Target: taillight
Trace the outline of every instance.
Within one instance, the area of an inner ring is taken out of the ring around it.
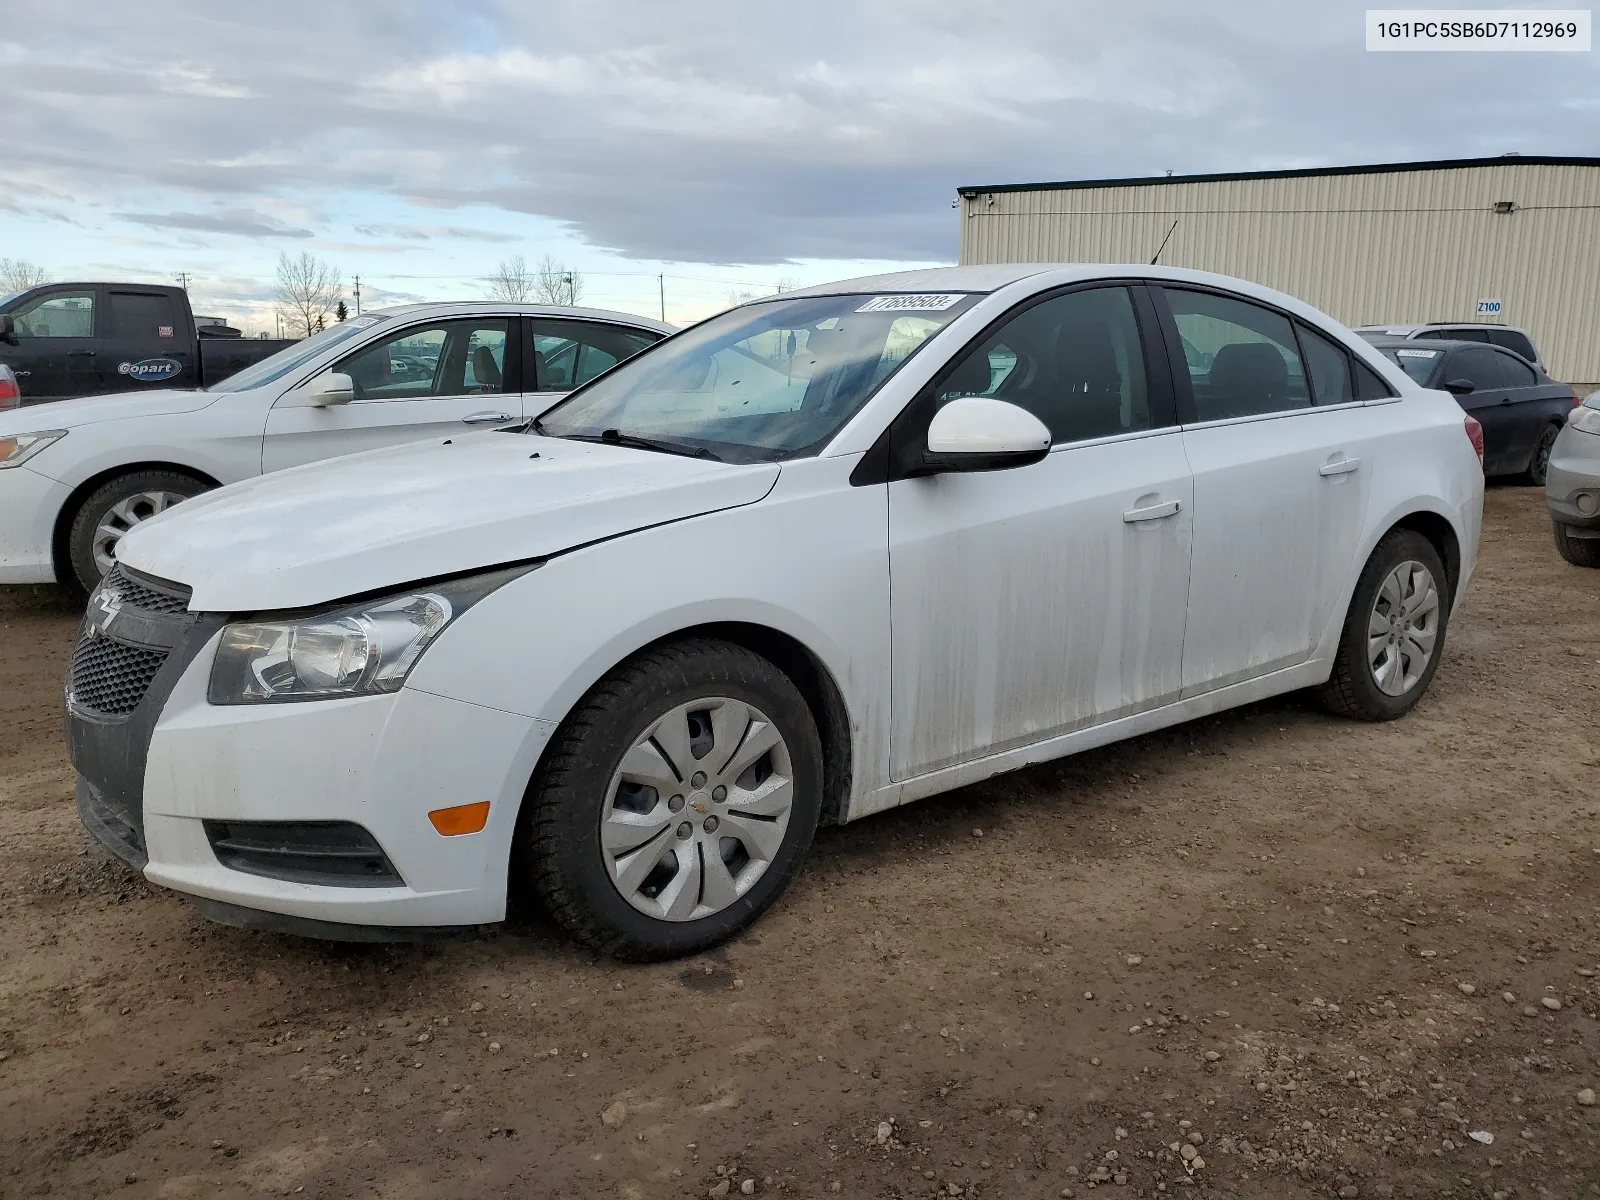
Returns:
[[[0,410],[19,407],[21,400],[20,388],[11,369],[7,366],[0,364]]]
[[[1472,416],[1468,415],[1464,417],[1465,429],[1470,442],[1481,464],[1484,458],[1485,448],[1482,424]]]

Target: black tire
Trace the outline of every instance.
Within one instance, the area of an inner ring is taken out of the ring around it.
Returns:
[[[1559,522],[1553,522],[1553,533],[1556,546],[1563,559],[1571,565],[1588,568],[1600,568],[1600,538],[1574,537],[1570,535],[1567,527]]]
[[[512,892],[527,878],[553,918],[577,940],[603,953],[628,961],[654,961],[697,953],[729,939],[750,924],[783,892],[800,866],[818,825],[822,804],[822,751],[814,717],[794,683],[770,661],[743,647],[716,639],[692,639],[645,651],[612,671],[582,700],[558,730],[529,789],[519,821]],[[656,918],[632,906],[611,879],[601,844],[601,822],[611,781],[624,755],[660,715],[702,696],[724,696],[756,706],[770,718],[787,745],[794,785],[788,828],[764,873],[730,906],[697,920],[673,921]]]
[[[1389,532],[1372,552],[1357,582],[1340,636],[1333,671],[1329,680],[1317,690],[1318,699],[1329,711],[1345,717],[1371,721],[1391,721],[1407,714],[1426,692],[1442,658],[1448,627],[1450,600],[1446,571],[1435,547],[1417,532],[1401,529]],[[1440,594],[1433,654],[1419,680],[1400,696],[1388,695],[1377,684],[1367,652],[1367,623],[1385,578],[1408,559],[1419,562],[1431,573]]]
[[[67,544],[68,560],[72,578],[63,582],[74,583],[86,593],[92,591],[103,575],[96,561],[97,531],[116,506],[143,493],[163,493],[189,499],[210,489],[210,485],[192,476],[174,470],[150,469],[131,472],[108,481],[89,495],[79,506],[70,525]]]
[[[1524,484],[1540,487],[1545,485],[1550,454],[1561,427],[1557,425],[1547,425],[1535,447],[1528,466],[1520,479]]]

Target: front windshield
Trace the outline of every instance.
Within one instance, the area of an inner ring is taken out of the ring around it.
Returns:
[[[905,361],[980,297],[966,294],[866,294],[776,300],[743,306],[706,321],[625,363],[545,413],[535,427],[541,435],[604,440],[651,439],[669,448],[735,462],[777,461],[817,452]]]
[[[1402,349],[1397,348],[1381,347],[1381,352],[1395,362],[1415,381],[1425,385],[1441,355],[1442,351],[1406,348]]]
[[[253,365],[210,386],[206,390],[214,392],[235,392],[247,390],[273,382],[314,358],[328,348],[353,338],[389,318],[381,314],[358,317],[341,323],[285,348]]]

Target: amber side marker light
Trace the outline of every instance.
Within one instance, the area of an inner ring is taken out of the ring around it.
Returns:
[[[485,801],[430,811],[427,816],[439,835],[450,836],[477,833],[485,827],[490,808],[490,802]]]

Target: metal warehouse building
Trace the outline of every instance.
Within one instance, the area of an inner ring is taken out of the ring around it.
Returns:
[[[1555,377],[1586,392],[1600,387],[1600,158],[1509,156],[1492,158],[1241,173],[978,186],[959,189],[961,263],[1050,262],[1148,263],[1160,248],[1160,262],[1236,275],[1299,296],[1349,325],[1398,322],[1490,320],[1529,329]]]

